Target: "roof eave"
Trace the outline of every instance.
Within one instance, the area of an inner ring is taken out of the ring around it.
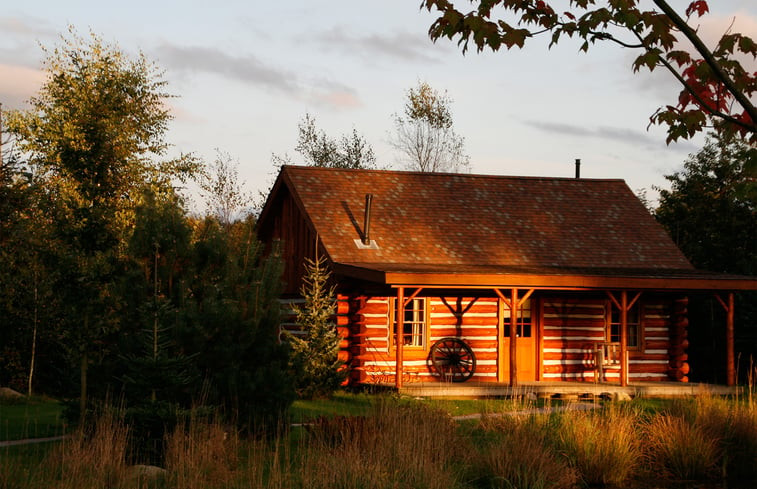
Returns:
[[[649,290],[714,291],[757,290],[757,280],[748,277],[728,278],[721,277],[703,278],[660,277],[650,276],[607,276],[584,274],[529,274],[507,273],[392,272],[346,264],[334,264],[334,270],[336,274],[378,284],[394,287],[465,288],[514,288],[596,290],[619,289]]]

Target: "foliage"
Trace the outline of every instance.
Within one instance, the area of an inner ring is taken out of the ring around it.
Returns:
[[[336,306],[333,286],[328,285],[330,273],[326,268],[326,259],[321,255],[312,260],[306,257],[305,272],[301,293],[305,301],[303,306],[294,305],[297,322],[304,335],[287,334],[287,338],[291,348],[291,365],[295,379],[297,392],[300,397],[307,398],[329,396],[341,385],[348,375],[347,369],[338,356],[341,338],[332,319],[336,310]]]
[[[317,129],[314,117],[307,113],[298,124],[298,140],[294,150],[303,157],[307,165],[320,167],[354,169],[376,169],[376,159],[371,145],[353,128],[352,133],[348,135],[343,135],[338,140],[330,137],[322,130]],[[292,163],[287,155],[283,157],[273,156],[274,163],[279,166]]]
[[[292,380],[288,373],[288,356],[286,346],[278,342],[282,264],[276,252],[263,258],[261,245],[254,237],[254,220],[250,217],[225,229],[210,217],[195,223],[190,272],[180,285],[182,301],[178,321],[182,326],[178,334],[184,351],[196,354],[194,362],[202,379],[202,401],[222,408],[227,417],[244,430],[263,429],[267,423],[277,422],[295,398]]]
[[[38,94],[29,100],[31,110],[10,112],[7,119],[8,131],[14,136],[20,152],[37,175],[45,179],[45,187],[57,205],[51,210],[53,234],[58,238],[58,266],[61,276],[57,292],[63,300],[64,335],[72,357],[79,359],[81,412],[85,412],[88,364],[109,351],[102,341],[118,329],[114,312],[118,307],[118,298],[114,295],[115,277],[118,273],[120,245],[128,234],[134,218],[134,206],[142,186],[148,181],[160,181],[164,186],[171,177],[185,177],[194,170],[194,159],[188,158],[157,164],[152,160],[167,149],[163,138],[170,118],[165,103],[164,82],[156,68],[142,54],[135,60],[130,59],[114,46],[106,45],[93,33],[88,40],[80,37],[71,29],[69,37],[62,37],[60,45],[49,51],[43,65],[48,75]]]
[[[702,150],[687,159],[682,170],[666,176],[671,185],[670,190],[659,188],[660,198],[655,217],[665,227],[672,238],[695,267],[716,272],[749,275],[757,275],[757,201],[753,192],[756,187],[753,170],[757,164],[757,148],[737,138],[727,139],[710,136]],[[689,307],[690,333],[692,337],[691,354],[717,359],[725,349],[721,344],[722,335],[712,324],[724,324],[725,319],[720,306],[714,302],[692,301]],[[736,351],[741,352],[744,372],[749,358],[757,353],[755,349],[757,337],[757,303],[754,292],[736,293]],[[714,373],[709,373],[706,361],[695,374],[702,380],[717,381]],[[723,364],[724,360],[709,363]]]
[[[216,149],[217,154],[213,164],[201,175],[200,186],[204,193],[207,208],[211,215],[216,217],[223,225],[227,226],[236,219],[240,218],[246,209],[251,203],[252,197],[242,189],[243,182],[239,183],[238,170],[239,162],[232,159],[231,155]]]
[[[446,93],[440,93],[424,82],[419,82],[418,86],[408,90],[403,114],[394,114],[394,120],[396,133],[390,142],[400,153],[406,167],[411,170],[426,172],[459,172],[469,170],[469,158],[464,149],[464,139],[454,132],[450,106],[452,102]]]
[[[644,11],[639,0],[573,0],[569,3],[546,0],[490,0],[473,2],[477,7],[466,13],[456,7],[452,0],[422,0],[421,5],[429,10],[436,9],[439,16],[428,30],[433,41],[443,37],[457,39],[465,53],[471,39],[478,50],[523,47],[527,41],[540,35],[550,36],[552,46],[568,37],[578,39],[584,52],[597,42],[609,42],[639,52],[633,64],[633,70],[665,68],[682,86],[677,102],[660,108],[650,118],[652,124],[665,124],[668,129],[667,142],[689,138],[709,125],[717,124],[728,133],[738,133],[752,142],[757,142],[757,111],[750,99],[757,91],[757,73],[749,73],[739,61],[740,56],[757,58],[757,43],[748,36],[727,29],[713,49],[708,48],[698,35],[694,21],[709,11],[707,2],[702,0],[691,1],[685,11],[685,20],[664,0],[653,0],[656,8]]]
[[[670,190],[660,189],[660,204],[655,213],[658,221],[666,227],[674,241],[696,267],[718,272],[757,275],[757,200],[744,192],[754,178],[749,172],[750,165],[757,165],[757,149],[739,139],[720,139],[710,136],[702,150],[687,159],[682,170],[666,176],[671,185]]]

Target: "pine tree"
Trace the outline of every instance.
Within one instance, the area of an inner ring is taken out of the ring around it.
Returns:
[[[340,338],[332,318],[336,310],[334,287],[328,285],[330,274],[325,265],[325,257],[317,256],[315,260],[306,259],[306,272],[301,289],[301,294],[305,300],[304,306],[294,306],[298,325],[305,334],[300,336],[288,334],[291,348],[291,366],[295,376],[295,382],[298,395],[303,398],[324,397],[331,395],[345,380],[348,372],[344,364],[338,357]]]

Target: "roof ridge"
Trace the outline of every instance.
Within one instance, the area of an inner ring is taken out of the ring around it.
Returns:
[[[548,176],[503,175],[491,174],[467,173],[425,172],[410,170],[376,169],[341,168],[325,167],[306,165],[282,165],[282,170],[293,169],[292,171],[336,172],[357,173],[368,173],[391,174],[414,175],[432,178],[456,176],[457,177],[476,179],[482,178],[489,179],[532,180],[555,180],[578,181],[607,182],[626,182],[621,178],[587,178],[583,177],[579,178],[572,177]]]

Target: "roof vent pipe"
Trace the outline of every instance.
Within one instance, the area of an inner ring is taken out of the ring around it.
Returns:
[[[363,241],[362,239],[363,244],[367,246],[370,245],[370,224],[371,210],[371,206],[373,195],[369,193],[365,195],[365,211],[364,218]]]
[[[581,159],[577,158],[576,160],[575,158],[575,178],[578,179],[580,178],[580,171]]]

